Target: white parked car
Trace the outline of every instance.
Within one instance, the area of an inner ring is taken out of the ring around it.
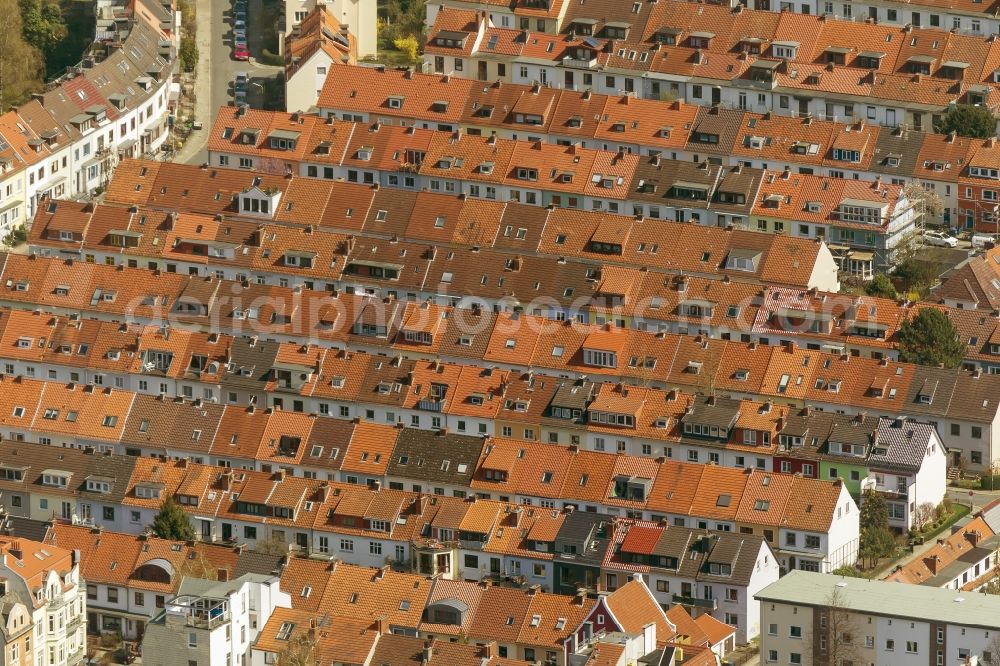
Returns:
[[[936,246],[953,248],[957,246],[957,239],[943,232],[933,231],[926,231],[923,235],[924,241],[926,244]]]

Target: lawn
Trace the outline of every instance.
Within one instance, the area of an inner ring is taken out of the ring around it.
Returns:
[[[913,539],[918,543],[924,543],[933,539],[960,519],[970,513],[970,507],[966,505],[956,502],[951,505],[951,510],[949,514],[928,524],[921,530],[914,532]]]

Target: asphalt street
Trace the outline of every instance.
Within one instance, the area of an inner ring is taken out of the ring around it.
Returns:
[[[203,123],[203,130],[193,132],[185,146],[178,153],[174,161],[197,164],[207,161],[207,137],[219,107],[230,105],[233,100],[233,82],[236,72],[246,71],[253,82],[255,78],[272,76],[281,68],[257,64],[256,56],[260,54],[262,29],[255,20],[260,16],[262,0],[248,0],[248,45],[251,55],[250,62],[233,60],[231,11],[233,6],[230,0],[197,0],[198,36],[199,59],[195,87],[196,102],[195,109],[196,120]],[[257,105],[262,97],[260,86],[252,84],[248,92],[251,105]]]

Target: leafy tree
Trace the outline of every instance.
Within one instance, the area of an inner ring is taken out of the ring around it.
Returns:
[[[163,539],[188,541],[195,539],[195,534],[188,517],[182,507],[175,502],[171,496],[167,496],[161,505],[160,511],[154,519],[152,526],[154,534]]]
[[[0,0],[0,15],[4,18],[5,28],[0,31],[0,112],[4,111],[11,105],[20,103],[41,87],[44,70],[44,64],[40,52],[25,41],[22,32],[22,22],[17,0]]]
[[[985,107],[969,105],[957,105],[948,111],[936,126],[935,130],[940,133],[949,133],[953,131],[962,137],[981,138],[989,138],[997,135],[997,120],[993,113]]]
[[[947,368],[955,368],[961,364],[965,351],[965,346],[958,338],[957,330],[945,314],[934,308],[923,308],[914,316],[904,321],[899,330],[899,352],[902,360],[923,365],[935,366],[942,365]]]
[[[181,68],[187,72],[193,72],[197,66],[199,55],[196,40],[191,36],[184,36],[181,40],[179,52],[179,56]]]
[[[401,37],[394,40],[393,44],[396,49],[405,54],[410,62],[416,62],[418,54],[419,48],[418,40],[414,36],[410,35],[411,36]]]
[[[890,278],[882,273],[874,275],[874,278],[865,285],[865,293],[870,296],[892,299],[896,297],[896,290]]]
[[[60,6],[55,0],[18,0],[22,22],[22,33],[26,41],[42,53],[48,53],[61,41],[66,38],[68,31]]]
[[[864,576],[857,569],[855,566],[849,565],[844,565],[830,572],[835,576],[861,578]]]
[[[864,492],[859,520],[861,528],[859,555],[863,562],[867,562],[869,566],[874,566],[878,559],[891,555],[895,549],[896,543],[895,537],[889,528],[887,507],[884,498],[870,489]]]

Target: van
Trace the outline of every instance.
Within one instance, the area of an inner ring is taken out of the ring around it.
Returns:
[[[985,249],[994,245],[995,241],[994,236],[990,234],[976,234],[971,237],[971,244],[973,248],[978,250]]]

